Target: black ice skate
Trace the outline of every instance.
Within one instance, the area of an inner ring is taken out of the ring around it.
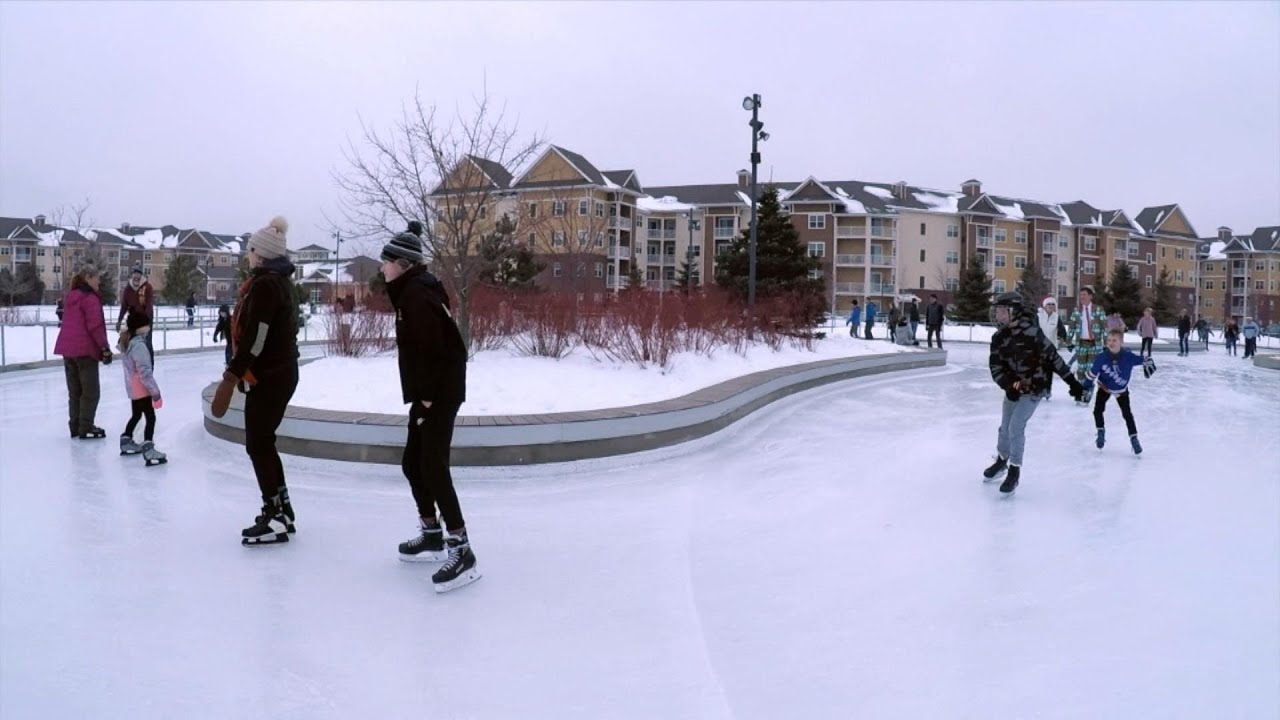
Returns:
[[[141,447],[142,454],[147,467],[165,464],[167,463],[167,456],[163,453],[155,449],[153,441],[145,441]]]
[[[451,535],[447,538],[448,560],[432,577],[435,592],[442,593],[465,586],[479,579],[481,575],[476,565],[476,558],[470,547],[465,531],[457,535]]]
[[[1130,435],[1131,444],[1133,451],[1135,455],[1140,455],[1142,452],[1142,447],[1140,443],[1136,434]]]
[[[1007,459],[1003,457],[998,456],[995,462],[983,471],[983,475],[986,480],[991,480],[996,478],[1006,470],[1007,466]]]
[[[246,546],[253,546],[288,542],[287,519],[277,497],[264,504],[260,515],[256,517],[254,525],[242,531],[242,544]]]
[[[122,435],[120,438],[120,453],[122,456],[139,454],[143,452],[143,447],[137,444],[132,437]]]
[[[439,524],[433,521],[429,523],[420,519],[420,534],[414,538],[400,544],[398,549],[400,560],[408,562],[443,562],[449,558],[446,551],[443,530]]]
[[[286,519],[286,524],[287,532],[292,534],[296,532],[296,516],[290,501],[288,489],[283,484],[280,488],[279,495],[283,513]]]
[[[1013,493],[1019,484],[1020,466],[1016,465],[1010,465],[1006,476],[999,489],[1001,493],[1008,495]]]
[[[79,436],[80,439],[101,439],[106,437],[106,431],[99,427],[93,426],[88,429],[81,432]]]
[[[1102,449],[1105,445],[1105,429],[1101,428],[1098,428],[1095,442],[1097,449]]]

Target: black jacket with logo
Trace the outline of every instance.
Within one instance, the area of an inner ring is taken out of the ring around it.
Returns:
[[[1070,376],[1070,369],[1060,356],[1052,342],[1041,330],[1036,315],[1024,311],[1016,316],[1010,324],[999,329],[991,339],[989,367],[994,381],[1004,390],[1010,390],[1017,381],[1029,381],[1031,394],[1042,394],[1048,391],[1054,372],[1065,379]]]
[[[939,328],[943,326],[944,322],[944,308],[941,303],[931,302],[926,307],[926,326],[932,328]]]
[[[461,403],[465,401],[466,369],[467,353],[459,331],[450,311],[448,296],[439,280],[422,266],[415,266],[387,284],[388,294],[396,311],[396,337],[403,402]]]
[[[298,320],[296,304],[291,278],[295,268],[286,258],[273,258],[254,269],[249,279],[243,284],[240,294],[241,300],[237,306],[231,324],[234,354],[227,370],[238,378],[245,378],[247,372],[257,379],[268,377],[285,370],[296,370],[299,356],[297,341]]]

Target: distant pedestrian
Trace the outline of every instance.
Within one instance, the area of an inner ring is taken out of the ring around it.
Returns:
[[[1247,359],[1254,356],[1256,353],[1257,340],[1260,333],[1260,326],[1250,317],[1246,317],[1244,323],[1241,327],[1241,333],[1245,341],[1245,352],[1243,357]]]
[[[848,318],[846,324],[849,328],[850,336],[856,338],[861,325],[861,308],[855,298],[852,303],[852,307]]]
[[[938,301],[937,294],[930,294],[930,302],[927,306],[925,316],[928,346],[932,349],[934,336],[936,335],[939,349],[942,349],[942,330],[945,320],[944,308]]]
[[[99,363],[110,364],[113,356],[108,342],[100,293],[100,272],[94,264],[87,263],[71,278],[71,290],[66,294],[65,315],[55,343],[54,353],[63,357],[65,379],[68,392],[69,430],[72,438],[89,439],[100,439],[106,436],[105,430],[95,425],[96,412],[100,398]]]
[[[194,291],[191,291],[188,296],[185,303],[187,318],[187,327],[190,328],[194,326],[194,316],[195,308],[197,304]]]
[[[1194,326],[1200,341],[1205,345],[1205,349],[1208,349],[1210,338],[1210,325],[1201,315],[1197,320]]]
[[[1123,333],[1127,330],[1126,324],[1121,316],[1118,312],[1113,312],[1107,317],[1106,326],[1106,331],[1110,332],[1114,330]]]
[[[912,344],[918,346],[919,344],[916,333],[920,319],[920,314],[916,298],[912,297],[908,309],[908,320],[910,325]]]
[[[223,304],[219,306],[217,323],[216,323],[212,339],[214,343],[218,343],[220,337],[225,344],[224,357],[226,366],[230,365],[232,357],[231,330],[231,312],[228,304]]]
[[[1153,345],[1153,341],[1156,336],[1158,330],[1156,321],[1153,315],[1153,309],[1149,307],[1145,308],[1143,316],[1139,320],[1137,326],[1138,331],[1141,337],[1141,349],[1140,353],[1149,358],[1151,357]]]
[[[1233,317],[1229,319],[1224,327],[1223,335],[1227,353],[1234,356],[1238,354],[1237,349],[1237,343],[1240,336],[1240,327],[1235,318]]]
[[[902,317],[902,313],[896,301],[889,310],[887,325],[887,340],[894,343],[897,328]]]
[[[874,301],[869,301],[866,305],[865,326],[865,339],[869,340],[873,339],[872,329],[875,322],[878,308]]]
[[[1183,309],[1177,326],[1177,330],[1179,342],[1179,356],[1185,356],[1189,355],[1189,338],[1192,327],[1191,319],[1186,309]]]

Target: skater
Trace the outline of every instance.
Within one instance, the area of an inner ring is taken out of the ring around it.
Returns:
[[[1183,309],[1177,325],[1177,330],[1179,342],[1179,351],[1178,355],[1184,357],[1189,355],[1189,337],[1192,326],[1190,317],[1187,310]],[[1204,322],[1202,318],[1200,322]]]
[[[262,496],[263,508],[251,526],[242,531],[242,544],[251,546],[287,542],[290,534],[296,531],[296,517],[291,504],[283,468],[276,446],[276,433],[298,382],[297,310],[291,277],[296,269],[287,257],[286,236],[288,225],[284,217],[275,217],[268,226],[253,233],[248,240],[248,263],[251,273],[238,290],[240,299],[231,322],[233,352],[232,359],[215,393],[211,409],[216,418],[224,415],[237,384],[245,394],[244,411],[246,446]]]
[[[403,401],[410,404],[408,434],[401,464],[417,507],[421,534],[398,547],[401,560],[445,561],[443,566],[431,576],[435,592],[443,592],[471,583],[480,577],[451,475],[449,457],[455,418],[465,398],[466,350],[450,311],[449,298],[439,280],[424,266],[419,223],[410,222],[409,231],[398,234],[382,249],[381,260],[389,297],[396,312],[396,338]]]
[[[999,328],[991,340],[989,362],[992,378],[1004,392],[1002,419],[997,438],[997,460],[982,473],[989,480],[1008,470],[999,492],[1012,493],[1019,484],[1025,441],[1025,428],[1049,386],[1051,374],[1058,374],[1069,384],[1071,396],[1079,400],[1085,394],[1082,384],[1076,380],[1050,340],[1040,329],[1035,314],[1027,308],[1020,292],[1006,292],[996,296],[994,303],[995,322]]]
[[[1059,350],[1060,346],[1066,343],[1066,330],[1058,312],[1055,298],[1051,296],[1044,299],[1037,315],[1038,325],[1041,331],[1055,348],[1055,352]],[[1048,377],[1048,384],[1044,400],[1051,400],[1052,394],[1053,377],[1051,373]]]
[[[1144,314],[1139,320],[1137,326],[1138,331],[1141,337],[1141,352],[1145,357],[1150,358],[1152,354],[1153,342],[1158,330],[1156,321],[1153,315],[1153,309],[1149,307],[1144,309]]]
[[[69,427],[71,438],[90,439],[104,439],[107,433],[95,424],[96,411],[100,398],[99,363],[110,365],[112,353],[107,340],[105,321],[99,290],[100,280],[99,270],[93,263],[86,263],[71,279],[71,289],[66,296],[64,317],[55,344],[54,353],[63,357],[65,378],[68,391]]]
[[[918,346],[917,331],[918,325],[920,321],[920,316],[917,299],[913,297],[910,302],[908,309],[908,319],[910,326],[912,345]]]
[[[1240,329],[1235,317],[1231,317],[1226,323],[1223,330],[1223,337],[1227,353],[1233,356],[1237,355],[1237,344],[1240,333]]]
[[[856,338],[860,327],[861,315],[861,308],[855,298],[852,302],[852,308],[846,324],[850,329],[850,336]]]
[[[1134,454],[1139,456],[1142,452],[1135,420],[1132,413],[1130,395],[1128,391],[1132,369],[1142,366],[1144,377],[1149,378],[1155,371],[1154,361],[1123,348],[1123,332],[1113,330],[1108,332],[1105,351],[1098,355],[1088,373],[1089,379],[1097,383],[1096,400],[1093,411],[1096,430],[1096,447],[1101,450],[1105,444],[1104,412],[1108,399],[1114,395],[1124,418]]]
[[[1206,350],[1208,350],[1210,338],[1210,328],[1209,324],[1202,316],[1198,316],[1195,326],[1199,339],[1204,345]]]
[[[218,313],[218,319],[213,334],[212,339],[214,343],[219,342],[220,336],[225,344],[224,355],[225,360],[224,365],[229,366],[231,362],[232,356],[231,334],[230,330],[231,320],[231,312],[228,305],[224,303],[219,306]]]
[[[887,340],[894,343],[899,323],[902,317],[902,313],[895,301],[888,314],[887,327]]]
[[[925,317],[928,346],[932,348],[935,335],[937,339],[939,349],[942,349],[942,340],[941,333],[944,322],[944,308],[938,301],[937,294],[930,294],[930,302],[926,307]]]
[[[1247,316],[1241,328],[1241,333],[1245,341],[1245,351],[1243,357],[1246,359],[1253,357],[1256,353],[1257,339],[1260,333],[1260,327],[1252,318]]]
[[[132,268],[130,278],[121,296],[121,305],[115,329],[118,334],[121,330],[124,321],[130,310],[154,318],[154,291],[144,274],[142,263],[137,263]],[[150,333],[146,337],[147,346],[154,353],[153,340]]]
[[[1118,330],[1123,334],[1127,329],[1126,323],[1118,312],[1112,312],[1107,318],[1105,330],[1107,331]]]
[[[162,407],[162,395],[153,374],[152,354],[145,341],[145,337],[151,330],[151,317],[132,311],[126,317],[126,329],[121,332],[118,345],[121,355],[125,381],[125,390],[131,402],[132,414],[120,438],[120,455],[143,454],[146,466],[167,463],[166,455],[154,449],[155,409]],[[134,439],[134,432],[139,421],[145,417],[146,421],[144,431],[144,444],[138,445]]]
[[[57,324],[59,328],[61,326],[64,315],[64,299],[60,297],[57,300],[55,307],[55,312],[57,319]]]
[[[873,339],[872,330],[875,321],[878,308],[874,301],[869,301],[866,303],[865,320],[865,338],[869,340]]]
[[[1079,304],[1070,317],[1071,346],[1074,350],[1076,367],[1075,372],[1077,381],[1086,388],[1084,395],[1076,400],[1083,405],[1087,405],[1092,398],[1092,388],[1087,382],[1086,374],[1100,350],[1103,342],[1105,317],[1101,309],[1093,304],[1094,292],[1090,286],[1083,286],[1079,292],[1078,300]]]
[[[191,291],[188,296],[185,303],[187,318],[187,327],[190,328],[194,326],[194,312],[197,304],[194,291]]]

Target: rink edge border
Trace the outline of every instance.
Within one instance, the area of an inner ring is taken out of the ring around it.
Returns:
[[[61,367],[64,363],[60,356],[57,360],[38,361],[0,365],[0,373],[13,372]],[[203,346],[205,347],[178,348],[154,351],[157,357],[194,354],[206,352],[214,352],[221,353],[226,352],[222,346]],[[327,340],[314,340],[310,341],[298,341],[298,346],[321,345],[327,343]],[[117,352],[113,356],[118,359],[121,355]]]
[[[533,415],[457,417],[450,462],[457,466],[493,466],[553,463],[629,454],[675,445],[713,434],[776,400],[812,388],[849,379],[885,373],[946,366],[946,351],[925,350],[818,361],[757,372],[714,385],[678,398],[641,405],[600,410]],[[290,406],[277,433],[277,447],[286,454],[323,459],[399,465],[404,444],[408,416],[334,411]],[[213,419],[210,408],[215,382],[202,391],[203,427],[216,438],[243,445],[243,395],[237,392],[225,417]]]
[[[1280,354],[1267,354],[1255,353],[1253,357],[1253,363],[1255,367],[1280,371]]]

